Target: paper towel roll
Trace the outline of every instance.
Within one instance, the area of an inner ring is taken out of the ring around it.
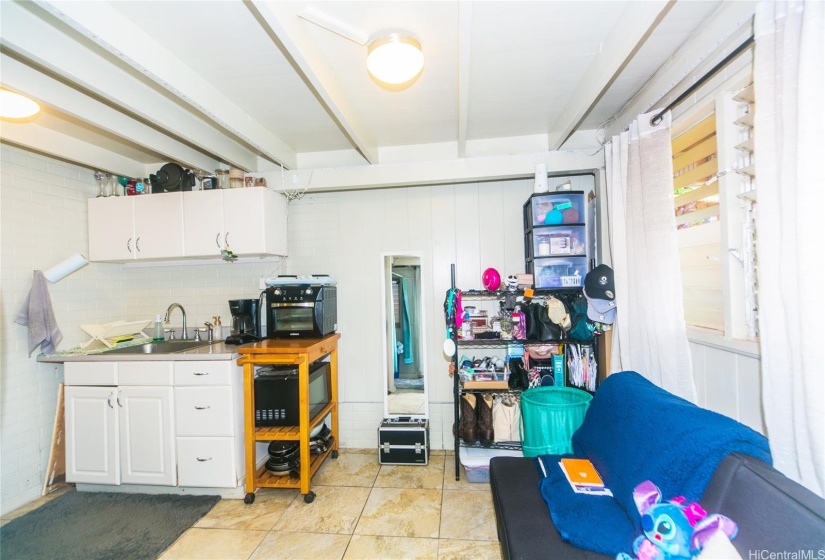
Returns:
[[[64,278],[74,272],[87,265],[88,261],[86,257],[81,254],[77,254],[44,271],[44,276],[49,282],[54,283]]]
[[[543,163],[535,165],[535,176],[534,193],[544,193],[548,192],[548,180],[547,176],[548,168],[548,164]]]

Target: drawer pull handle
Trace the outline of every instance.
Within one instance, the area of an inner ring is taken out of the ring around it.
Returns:
[[[206,372],[193,372],[193,375],[198,376],[202,376],[207,375],[210,373]]]
[[[202,462],[212,461],[212,457],[205,458],[197,457],[197,461]]]
[[[197,404],[194,408],[197,410],[203,410],[208,409],[211,407],[209,406],[197,406]]]

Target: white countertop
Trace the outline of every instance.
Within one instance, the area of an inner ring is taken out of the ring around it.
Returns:
[[[133,354],[101,352],[92,354],[57,354],[48,356],[44,355],[38,356],[37,361],[48,363],[81,362],[88,362],[93,361],[97,362],[128,361],[190,361],[229,360],[239,358],[241,354],[237,352],[238,345],[227,345],[222,341],[180,352],[148,354],[138,353]]]

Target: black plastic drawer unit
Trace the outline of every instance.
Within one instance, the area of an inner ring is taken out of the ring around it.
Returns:
[[[430,449],[428,420],[415,420],[403,419],[385,419],[381,424],[378,430],[379,454],[379,463],[390,465],[428,465]]]

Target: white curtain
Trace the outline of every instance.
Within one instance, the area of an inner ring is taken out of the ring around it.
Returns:
[[[607,181],[607,215],[610,258],[615,277],[617,315],[614,327],[611,372],[634,370],[670,392],[695,403],[696,397],[682,301],[681,273],[678,259],[673,194],[672,156],[669,112],[657,127],[649,123],[655,113],[638,116],[628,130],[614,137],[605,146]]]
[[[757,221],[758,294],[763,404],[767,431],[776,468],[821,496],[825,487],[825,384],[823,367],[825,340],[823,260],[825,240],[823,236],[825,144],[823,138],[825,125],[823,75],[825,52],[825,3],[816,0],[805,2],[765,2],[757,6],[755,25],[755,45],[754,82],[756,98],[755,127],[755,160],[758,198]]]

